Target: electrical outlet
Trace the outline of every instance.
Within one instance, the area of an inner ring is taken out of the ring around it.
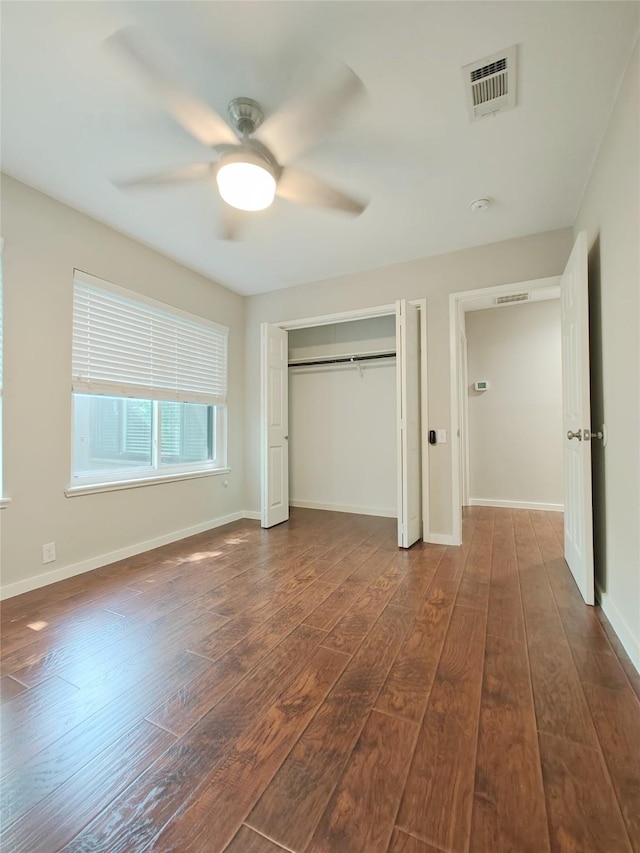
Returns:
[[[56,549],[55,542],[51,542],[43,545],[42,548],[42,560],[43,564],[54,562],[56,559]]]
[[[437,438],[438,444],[442,444],[447,443],[447,433],[446,429],[438,429],[437,434]]]

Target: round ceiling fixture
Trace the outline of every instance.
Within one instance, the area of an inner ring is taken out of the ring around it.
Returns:
[[[240,152],[228,154],[222,158],[216,172],[216,181],[221,197],[226,203],[235,208],[246,211],[257,211],[266,209],[271,205],[274,199],[276,187],[276,179],[275,172],[268,161],[257,153],[245,150]]]
[[[470,210],[474,212],[485,211],[489,208],[490,204],[490,199],[486,198],[480,198],[471,202],[469,206]]]

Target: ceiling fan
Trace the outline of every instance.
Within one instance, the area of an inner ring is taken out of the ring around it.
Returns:
[[[245,97],[234,98],[228,105],[228,120],[224,119],[209,106],[167,74],[168,63],[137,27],[125,27],[108,38],[108,44],[135,65],[173,118],[192,136],[212,150],[212,159],[169,172],[113,182],[120,188],[129,188],[203,180],[215,181],[223,206],[222,236],[225,240],[237,238],[244,212],[264,210],[272,204],[275,196],[297,203],[323,207],[358,216],[366,207],[366,203],[331,186],[312,174],[291,168],[288,163],[337,125],[347,110],[364,92],[362,81],[350,68],[342,66],[332,82],[298,95],[265,120],[261,107],[255,100]]]

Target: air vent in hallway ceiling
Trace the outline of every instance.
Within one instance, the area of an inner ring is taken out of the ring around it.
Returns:
[[[495,302],[496,305],[501,305],[514,303],[528,301],[530,294],[528,293],[520,293],[509,295],[496,297]]]
[[[514,107],[516,103],[516,45],[505,50],[467,65],[463,68],[469,117],[473,121]]]

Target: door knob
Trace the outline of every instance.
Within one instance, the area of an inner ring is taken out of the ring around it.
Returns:
[[[567,433],[567,437],[570,441],[571,440],[575,438],[579,440],[580,442],[582,439],[582,431],[580,430],[573,432],[570,429]]]
[[[602,431],[591,432],[593,431],[586,429],[583,432],[583,436],[585,440],[596,439],[602,440],[605,437]]]

